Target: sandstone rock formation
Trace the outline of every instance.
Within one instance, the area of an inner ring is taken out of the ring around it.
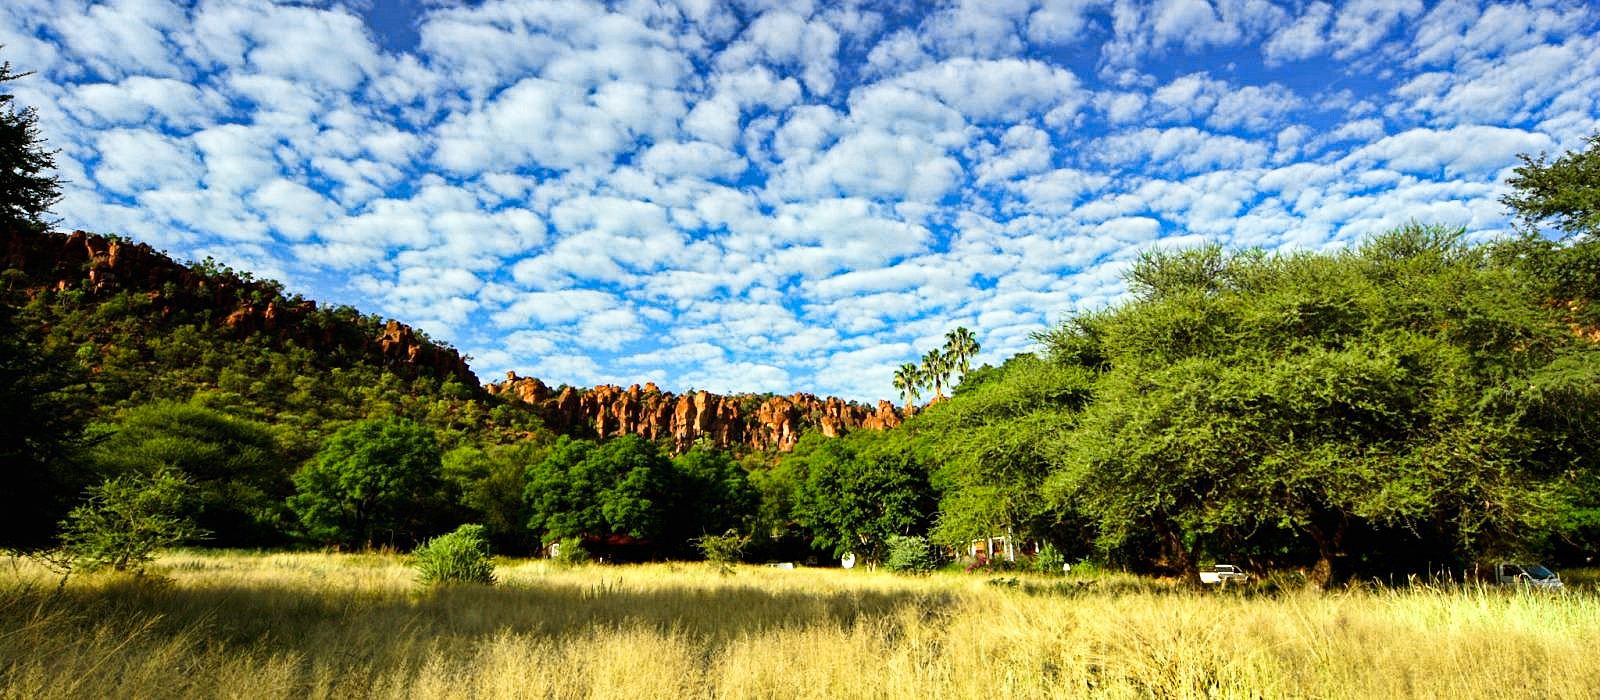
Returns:
[[[791,450],[804,432],[817,429],[830,438],[858,429],[885,430],[899,426],[903,415],[890,401],[879,401],[875,408],[833,397],[821,398],[803,392],[785,396],[752,394],[722,395],[701,391],[676,395],[649,383],[625,388],[606,384],[587,389],[563,387],[557,392],[537,378],[519,377],[513,372],[502,382],[487,384],[488,393],[508,396],[537,407],[548,426],[560,433],[592,435],[601,439],[633,434],[652,440],[669,439],[676,453],[684,452],[699,439],[709,439],[717,446],[738,451]]]

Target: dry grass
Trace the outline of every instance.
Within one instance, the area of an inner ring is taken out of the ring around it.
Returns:
[[[1600,644],[1600,598],[1593,592],[1546,595],[1488,590],[1428,590],[1253,595],[1176,592],[1153,582],[1114,576],[1083,581],[1021,577],[1013,587],[959,574],[907,579],[879,573],[741,567],[730,577],[693,564],[553,569],[541,562],[502,562],[497,587],[419,592],[401,558],[376,555],[178,553],[162,558],[154,578],[82,577],[57,592],[48,573],[26,563],[0,567],[0,695],[7,697],[207,697],[716,698],[963,697],[1485,697],[1511,689],[1543,697],[1592,697],[1600,679],[1591,651]]]

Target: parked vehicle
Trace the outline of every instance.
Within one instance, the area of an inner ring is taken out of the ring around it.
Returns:
[[[1222,586],[1243,584],[1248,581],[1249,575],[1237,566],[1229,564],[1216,564],[1199,572],[1200,579],[1203,584],[1217,584]]]
[[[1561,590],[1565,587],[1557,574],[1548,568],[1536,563],[1525,564],[1503,563],[1496,564],[1494,582],[1503,586],[1521,586],[1551,590]]]

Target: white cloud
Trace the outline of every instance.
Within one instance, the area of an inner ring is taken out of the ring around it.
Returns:
[[[416,13],[417,45],[396,51],[347,4],[202,1],[191,4],[17,0],[0,8],[6,59],[39,75],[7,84],[20,104],[35,106],[67,183],[58,211],[68,225],[130,234],[189,258],[207,254],[300,284],[296,291],[404,318],[472,352],[479,372],[514,370],[558,383],[658,381],[662,386],[838,392],[864,400],[888,394],[889,371],[959,322],[981,333],[989,362],[1029,347],[1029,335],[1056,318],[1127,298],[1121,274],[1143,248],[1209,242],[1283,250],[1327,249],[1411,219],[1465,225],[1479,239],[1504,229],[1503,181],[1517,154],[1577,147],[1600,117],[1600,12],[1578,3],[1266,2],[1259,0],[1010,0],[883,6],[765,0],[633,2],[498,0],[472,4],[428,3]]]
[[[1289,61],[1303,60],[1322,53],[1328,44],[1325,32],[1334,10],[1327,2],[1313,2],[1305,8],[1302,14],[1291,23],[1279,29],[1262,47],[1262,52],[1269,65]]]
[[[119,129],[102,133],[95,144],[101,160],[94,170],[95,181],[115,194],[127,195],[143,190],[166,186],[193,187],[200,178],[202,167],[197,155],[189,144],[154,132],[139,130]]]

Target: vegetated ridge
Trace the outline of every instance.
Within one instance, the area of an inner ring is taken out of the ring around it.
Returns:
[[[354,356],[366,358],[409,379],[424,373],[475,387],[480,383],[458,351],[430,340],[400,321],[388,320],[376,334],[364,332],[357,324],[326,323],[316,318],[317,301],[284,296],[280,284],[210,267],[205,263],[187,267],[145,244],[78,230],[71,234],[14,230],[3,231],[4,269],[23,271],[31,291],[75,292],[101,299],[123,291],[141,293],[146,315],[157,323],[185,311],[209,314],[211,323],[238,336],[265,335],[277,341],[291,341],[324,356]],[[357,315],[352,308],[331,311],[334,317]]]
[[[4,288],[19,307],[32,303],[42,311],[34,316],[44,335],[53,335],[84,364],[100,405],[88,407],[91,414],[167,390],[178,401],[190,398],[182,390],[208,390],[224,383],[220,371],[173,382],[172,373],[196,375],[156,339],[185,327],[202,327],[209,340],[264,344],[271,351],[301,350],[306,360],[328,371],[361,364],[408,381],[452,382],[462,397],[496,395],[528,408],[558,434],[606,439],[630,434],[669,444],[673,453],[682,453],[703,437],[720,448],[743,452],[788,452],[808,430],[835,437],[857,429],[884,430],[899,426],[906,416],[890,402],[881,400],[874,407],[833,397],[692,391],[679,395],[646,385],[551,388],[538,379],[509,374],[505,381],[481,385],[462,354],[397,320],[362,315],[350,307],[319,307],[317,301],[286,295],[279,283],[223,268],[210,261],[186,266],[147,244],[83,231],[67,233],[11,230],[0,234],[0,269],[11,271]],[[135,336],[110,327],[134,321],[141,329]],[[247,391],[257,400],[263,392]]]
[[[674,453],[686,452],[698,439],[709,439],[719,448],[741,451],[791,451],[804,433],[815,430],[830,438],[856,430],[887,430],[899,426],[906,417],[889,401],[881,400],[873,407],[835,397],[821,398],[801,391],[787,396],[746,393],[721,395],[702,390],[677,394],[659,389],[654,383],[628,386],[602,385],[587,389],[564,386],[554,391],[538,378],[520,377],[511,371],[505,381],[487,384],[488,393],[512,397],[536,407],[547,425],[558,433],[591,436],[603,439],[633,434],[652,440],[670,440]]]

